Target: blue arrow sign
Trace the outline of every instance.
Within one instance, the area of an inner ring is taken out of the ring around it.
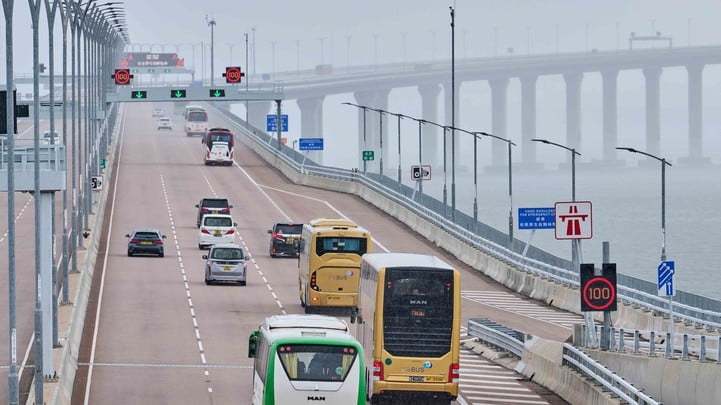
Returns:
[[[659,296],[671,296],[675,295],[674,286],[673,280],[675,272],[675,261],[662,261],[659,265],[657,269],[657,284],[658,292]]]
[[[266,132],[277,132],[277,115],[273,114],[266,115]],[[288,132],[288,115],[284,114],[281,117],[281,123],[282,121],[281,130],[283,132]]]
[[[324,150],[324,145],[323,138],[299,138],[299,150],[304,151],[315,151]]]

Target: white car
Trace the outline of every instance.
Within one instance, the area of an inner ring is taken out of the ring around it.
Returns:
[[[203,216],[199,230],[198,239],[198,245],[199,249],[206,249],[216,244],[233,243],[236,241],[236,223],[234,223],[230,215],[218,214],[209,214]]]
[[[160,119],[159,117],[157,124],[157,130],[164,129],[172,130],[172,123],[169,117],[161,117]]]
[[[213,143],[211,150],[207,152],[205,159],[205,164],[208,165],[214,164],[227,165],[231,165],[233,160],[230,153],[229,146],[227,142],[217,142],[217,141]]]

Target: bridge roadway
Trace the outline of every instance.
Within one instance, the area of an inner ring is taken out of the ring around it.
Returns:
[[[372,249],[437,254],[462,271],[464,324],[468,317],[488,317],[520,330],[553,339],[565,339],[570,333],[569,324],[581,320],[577,316],[557,311],[518,297],[486,279],[415,234],[409,228],[351,195],[295,186],[241,143],[237,142],[235,167],[208,167],[201,165],[200,138],[187,138],[182,132],[182,121],[175,115],[173,131],[156,131],[149,104],[127,105],[115,179],[105,179],[110,189],[106,226],[96,267],[97,306],[91,296],[81,346],[79,371],[73,394],[73,404],[82,404],[87,392],[89,403],[216,403],[249,403],[252,386],[252,362],[246,357],[248,334],[268,316],[281,313],[302,313],[298,298],[296,260],[269,258],[267,229],[276,221],[307,221],[316,217],[347,216],[370,230],[376,240]],[[194,206],[202,197],[227,196],[234,206],[232,211],[244,247],[253,258],[248,267],[248,286],[206,286],[203,281],[201,252],[198,248]],[[468,403],[519,404],[564,403],[560,399],[535,385],[522,381],[516,373],[494,365],[466,352],[461,365],[464,390],[470,390]],[[135,227],[155,227],[167,234],[165,258],[126,257],[127,234]],[[211,126],[231,125],[211,113]],[[172,111],[172,106],[165,104],[165,111]]]

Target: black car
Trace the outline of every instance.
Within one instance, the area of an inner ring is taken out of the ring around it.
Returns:
[[[204,215],[211,214],[223,214],[230,215],[230,210],[233,206],[229,204],[228,199],[224,198],[204,198],[194,207],[198,208],[198,212],[196,222],[196,227],[200,227],[201,222]]]
[[[299,257],[299,242],[302,234],[303,224],[298,224],[276,223],[272,229],[267,232],[271,235],[270,241],[269,252],[271,257]]]
[[[160,257],[164,257],[164,244],[163,240],[167,237],[161,234],[160,231],[153,229],[138,229],[129,234],[124,235],[129,238],[127,254],[129,256],[133,256],[137,254],[156,255]]]

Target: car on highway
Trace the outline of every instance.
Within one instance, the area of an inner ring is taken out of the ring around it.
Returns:
[[[211,128],[203,137],[201,141],[202,145],[201,149],[205,165],[217,164],[222,165],[232,165],[234,154],[234,136],[232,132],[225,128]]]
[[[157,128],[158,130],[165,129],[172,130],[172,123],[169,117],[163,116],[158,119],[157,124]]]
[[[303,224],[276,223],[268,233],[270,234],[269,251],[269,255],[272,257],[298,257],[299,253],[299,242],[302,234]]]
[[[164,111],[162,109],[156,108],[154,110],[153,108],[152,117],[156,118],[164,115]]]
[[[211,214],[225,214],[230,215],[230,209],[234,207],[229,203],[228,198],[202,198],[199,203],[194,206],[198,209],[196,220],[196,227],[200,227],[201,222],[204,215]]]
[[[236,282],[243,286],[246,285],[246,256],[243,250],[239,245],[232,243],[226,244],[217,244],[211,247],[208,254],[201,257],[205,260],[204,280],[206,284],[221,282]]]
[[[164,244],[163,240],[167,237],[156,229],[145,228],[135,229],[132,233],[124,235],[129,239],[127,251],[127,256],[133,256],[138,254],[149,255],[156,255],[160,257],[164,257]]]
[[[58,144],[62,142],[62,141],[61,137],[57,131],[53,131],[52,133],[49,131],[44,131],[41,137],[41,142],[48,144]]]
[[[235,228],[237,224],[232,221],[232,216],[223,214],[207,214],[202,218],[198,236],[198,246],[200,250],[209,248],[216,244],[229,243],[234,243],[236,239],[236,232]]]

